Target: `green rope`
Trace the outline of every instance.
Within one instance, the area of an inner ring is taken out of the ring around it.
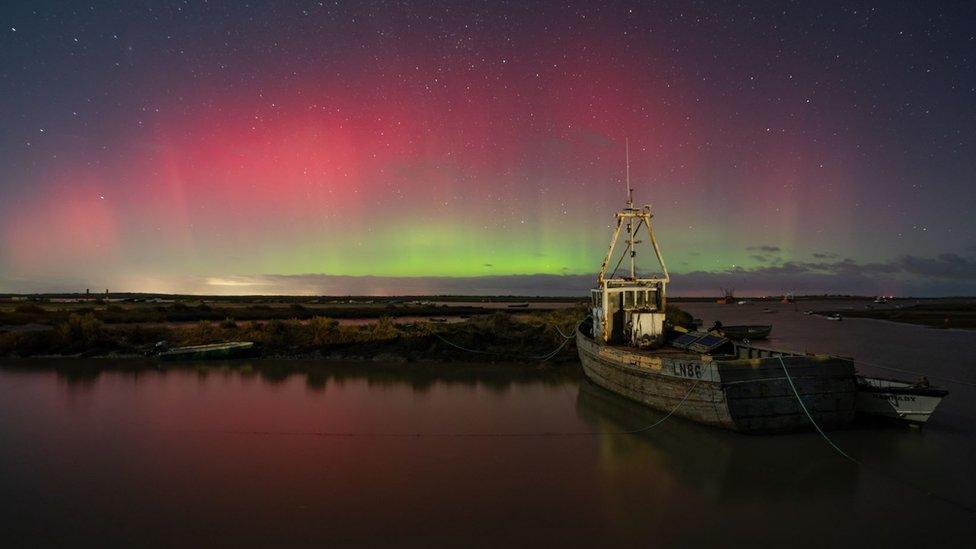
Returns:
[[[654,428],[670,418],[689,397],[701,381],[698,378],[689,390],[677,405],[670,410],[667,414],[656,422],[646,427],[622,433],[623,434],[635,434],[647,431]]]
[[[569,334],[571,335],[564,334],[558,325],[553,325],[553,326],[560,335],[567,340],[575,338],[575,334]]]
[[[462,351],[478,354],[501,356],[518,359],[528,359],[546,361],[554,357],[568,344],[571,339],[564,339],[562,343],[554,350],[548,353],[541,355],[530,355],[522,356],[505,353],[496,352],[481,350],[467,348],[454,343],[439,334],[433,334],[443,342]]]
[[[860,465],[860,462],[849,455],[833,442],[821,428],[814,419],[805,405],[789,373],[782,356],[777,356],[780,362],[787,380],[797,399],[801,408],[811,423],[823,438],[841,455],[845,458],[854,463]]]
[[[472,353],[483,354],[500,354],[494,352],[478,350],[466,348],[456,344],[448,340],[439,334],[434,334],[437,338],[451,346],[464,351]]]

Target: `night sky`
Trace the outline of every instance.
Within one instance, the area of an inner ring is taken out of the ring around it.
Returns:
[[[0,14],[0,292],[103,290],[212,293],[491,293],[574,294],[591,285],[607,244],[612,213],[624,203],[624,140],[629,138],[636,200],[652,204],[658,236],[678,294],[714,294],[731,285],[743,294],[829,292],[931,295],[976,294],[976,5],[971,2],[374,2],[7,2]]]

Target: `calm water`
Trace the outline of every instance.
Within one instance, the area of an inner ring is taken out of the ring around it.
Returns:
[[[78,370],[79,362],[49,362],[50,369],[26,371],[9,360],[0,373],[0,524],[5,546],[96,542],[106,545],[373,545],[377,544],[556,545],[616,545],[786,543],[810,546],[841,545],[971,546],[976,539],[976,504],[976,395],[973,387],[945,384],[952,392],[925,430],[864,427],[831,434],[839,445],[868,466],[848,464],[814,433],[769,437],[737,435],[673,419],[641,435],[612,434],[652,424],[660,415],[624,401],[570,375],[498,373],[449,365],[427,372],[370,364],[349,367],[302,364],[309,372],[287,376],[271,362],[250,370],[219,368],[139,372]],[[770,316],[745,306],[689,305],[695,314],[709,322],[719,314],[727,323],[764,321],[775,324],[773,345],[850,354],[864,360],[973,381],[975,332],[942,331],[870,321],[831,322],[804,316],[787,307]]]

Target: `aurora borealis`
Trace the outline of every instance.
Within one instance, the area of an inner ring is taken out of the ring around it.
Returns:
[[[0,10],[0,292],[112,290],[211,293],[397,293],[401,291],[571,293],[597,270],[609,237],[608,222],[624,201],[624,139],[631,140],[631,174],[638,201],[652,203],[659,238],[679,293],[715,293],[721,283],[754,293],[778,291],[943,294],[976,292],[976,67],[976,8],[970,3],[832,2],[666,2],[241,2],[181,2],[7,2]]]

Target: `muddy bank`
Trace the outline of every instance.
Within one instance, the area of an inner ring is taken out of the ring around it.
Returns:
[[[387,316],[369,324],[350,325],[325,317],[245,322],[227,320],[217,323],[206,321],[180,326],[111,325],[103,322],[93,315],[73,315],[46,330],[18,330],[0,334],[0,356],[17,357],[49,357],[54,356],[84,358],[100,357],[123,358],[149,357],[157,352],[161,342],[170,347],[176,347],[238,341],[255,342],[253,357],[283,359],[312,359],[334,361],[366,361],[390,363],[427,361],[474,362],[545,362],[558,363],[575,360],[576,353],[572,338],[576,325],[585,313],[582,309],[564,309],[517,315],[499,312],[454,323],[434,323],[430,322],[398,323]]]
[[[976,304],[970,303],[954,303],[936,302],[889,308],[842,309],[817,311],[818,314],[829,315],[837,314],[843,317],[856,318],[867,318],[927,326],[935,328],[976,329]]]

